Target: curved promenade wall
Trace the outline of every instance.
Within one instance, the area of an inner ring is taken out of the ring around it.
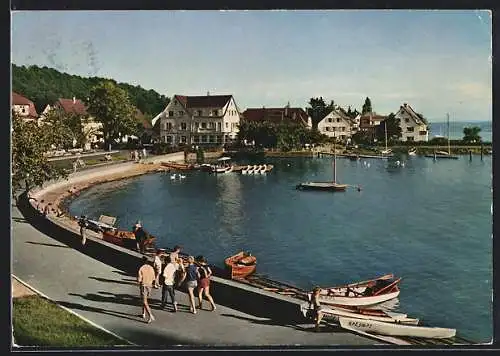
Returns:
[[[99,234],[88,234],[86,246],[82,246],[78,226],[73,222],[53,216],[44,217],[35,207],[35,202],[23,194],[19,200],[18,207],[29,223],[47,235],[104,263],[131,274],[135,275],[141,263],[142,254],[107,242],[102,240]],[[272,318],[284,323],[305,322],[300,312],[299,305],[305,302],[287,296],[278,294],[223,278],[213,276],[211,292],[217,303],[245,312],[267,318]],[[67,188],[84,183],[97,184],[114,175],[119,180],[121,173],[126,177],[126,173],[139,163],[128,162],[104,168],[97,168],[71,174],[68,179],[50,182],[40,188],[30,192],[30,197],[41,200],[48,195],[58,196],[57,201],[61,201],[60,195],[67,194]],[[184,152],[147,158],[144,164],[146,165],[169,161],[184,161]],[[196,250],[189,253],[196,254]],[[148,173],[146,169],[143,173]]]

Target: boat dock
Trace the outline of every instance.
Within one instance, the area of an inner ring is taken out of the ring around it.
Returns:
[[[343,154],[345,153],[338,154],[340,153],[335,154],[332,152],[318,152],[316,157],[328,156],[332,156],[336,155],[338,157],[349,158],[354,155],[355,155],[360,158],[377,159],[387,159],[393,156],[385,155],[375,155],[355,154]]]

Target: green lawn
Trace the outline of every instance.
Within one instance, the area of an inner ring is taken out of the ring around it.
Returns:
[[[125,342],[101,330],[96,328],[74,315],[61,308],[54,303],[39,296],[34,295],[14,299],[12,313],[14,336],[16,344],[22,346],[78,347],[125,345]]]

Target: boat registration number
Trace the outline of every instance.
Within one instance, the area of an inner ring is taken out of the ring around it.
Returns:
[[[358,321],[349,321],[349,326],[359,327],[366,328],[371,328],[372,325],[369,323]]]

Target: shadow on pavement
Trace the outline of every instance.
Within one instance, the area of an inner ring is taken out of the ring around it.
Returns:
[[[112,283],[123,284],[128,285],[132,285],[137,286],[137,282],[130,280],[117,280],[109,279],[98,277],[88,277],[89,279],[93,279],[101,282]]]
[[[59,301],[55,302],[63,306],[71,309],[75,309],[87,311],[99,313],[108,315],[122,318],[127,319],[138,322],[143,322],[142,318],[139,314],[135,314],[124,313],[106,309],[94,307],[89,306],[71,302]],[[74,293],[69,295],[75,295]]]
[[[264,319],[264,320],[252,318],[230,314],[222,313],[221,316],[231,317],[234,318],[251,322],[252,323],[260,325],[281,326],[288,327],[296,330],[303,331],[314,331],[314,327],[311,328],[311,329],[297,325],[298,324],[288,324],[271,319]]]
[[[39,245],[54,247],[69,248],[69,247],[65,245],[61,245],[45,243],[36,242],[30,241],[26,241],[26,243],[34,244]]]
[[[19,223],[28,223],[28,222],[25,218],[13,217],[12,216],[12,220]]]

